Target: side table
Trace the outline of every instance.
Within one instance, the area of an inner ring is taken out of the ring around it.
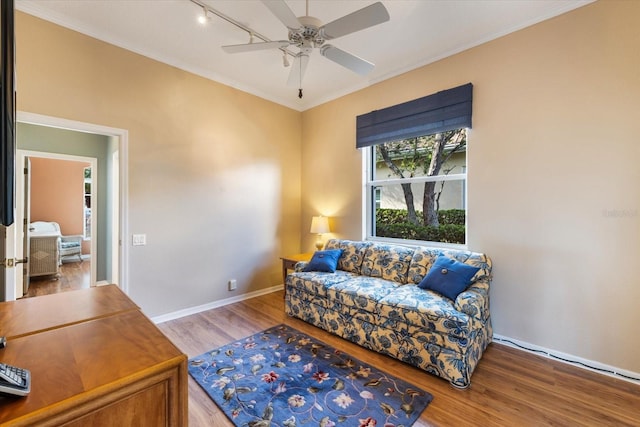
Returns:
[[[299,254],[295,254],[281,257],[282,263],[283,284],[286,282],[287,272],[294,269],[296,264],[301,261],[309,261],[312,257],[314,253],[301,253]]]

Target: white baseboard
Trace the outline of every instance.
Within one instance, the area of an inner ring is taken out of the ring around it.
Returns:
[[[151,320],[156,324],[181,318],[190,315],[242,301],[278,291],[283,290],[283,285],[279,285],[272,287],[220,300],[215,301],[202,305],[196,306],[163,315],[152,317]]]
[[[539,355],[558,361],[569,364],[598,373],[637,384],[640,384],[640,373],[633,372],[579,357],[577,356],[542,347],[526,342],[496,334],[492,335],[494,341],[507,346]]]

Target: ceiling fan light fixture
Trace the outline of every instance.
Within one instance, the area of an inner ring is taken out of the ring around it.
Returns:
[[[287,53],[294,58],[287,82],[288,87],[297,85],[299,98],[303,97],[302,84],[304,75],[313,49],[319,49],[322,56],[358,74],[364,76],[373,70],[374,64],[336,47],[331,45],[326,45],[325,41],[340,37],[378,25],[390,19],[388,12],[383,4],[379,1],[328,23],[324,24],[317,18],[308,15],[309,0],[306,0],[306,15],[298,18],[289,7],[284,0],[261,0],[271,12],[288,29],[288,40],[273,41],[256,33],[263,42],[253,44],[253,30],[233,20],[226,19],[250,33],[251,39],[249,44],[221,46],[227,53],[234,53],[256,51],[266,49],[277,48],[283,50],[283,63],[285,67],[289,66]],[[297,54],[286,50],[290,46],[300,49]],[[195,2],[200,0],[190,0]]]

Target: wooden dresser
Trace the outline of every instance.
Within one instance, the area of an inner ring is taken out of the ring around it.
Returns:
[[[7,335],[7,348],[0,350],[0,362],[30,369],[32,377],[30,394],[24,398],[0,397],[0,426],[150,426],[187,426],[187,357],[164,336],[161,332],[116,285],[100,287],[8,302],[0,303],[0,335]]]

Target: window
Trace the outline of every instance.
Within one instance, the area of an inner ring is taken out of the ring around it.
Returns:
[[[420,243],[427,241],[445,244],[466,244],[466,194],[467,172],[466,156],[468,131],[471,127],[472,83],[464,85],[421,98],[365,114],[357,117],[356,147],[364,150],[367,161],[365,193],[366,207],[364,215],[367,228],[366,239],[389,239]]]
[[[367,191],[368,197],[367,222],[368,238],[398,239],[416,241],[426,241],[457,244],[464,244],[466,232],[466,157],[467,129],[463,128],[445,132],[379,144],[368,149]]]

